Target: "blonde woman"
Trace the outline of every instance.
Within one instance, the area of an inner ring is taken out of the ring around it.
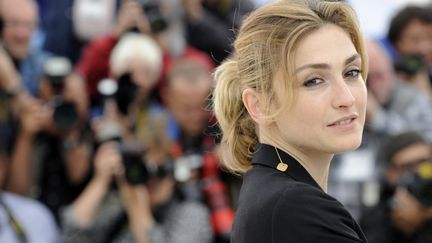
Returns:
[[[367,242],[359,226],[345,208],[335,199],[327,194],[327,181],[331,159],[334,154],[355,149],[360,145],[365,118],[366,94],[367,59],[362,38],[354,11],[347,3],[313,0],[275,1],[256,10],[245,19],[234,45],[235,50],[231,58],[227,60],[216,70],[215,77],[217,82],[213,96],[215,113],[222,131],[221,155],[226,167],[235,173],[244,174],[232,236],[232,243],[341,242]]]

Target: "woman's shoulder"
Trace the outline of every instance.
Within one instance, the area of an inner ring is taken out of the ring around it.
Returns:
[[[327,195],[320,189],[306,183],[297,180],[285,174],[279,172],[273,169],[263,167],[261,168],[255,168],[245,174],[238,202],[237,214],[247,213],[246,218],[252,212],[262,218],[270,218],[273,211],[282,210],[281,208],[285,208],[284,211],[289,211],[293,208],[290,204],[308,205],[316,208],[315,204],[320,204],[321,200],[326,200]]]
[[[361,242],[363,236],[354,220],[342,204],[319,188],[304,182],[298,181],[291,177],[285,174],[279,173],[275,170],[261,171],[256,170],[246,175],[244,187],[242,190],[237,213],[236,232],[242,232],[249,228],[257,229],[261,228],[268,233],[263,234],[274,239],[290,239],[294,242]]]
[[[308,194],[319,195],[324,197],[327,195],[320,189],[316,187],[305,182],[299,181],[288,175],[271,168],[263,167],[255,167],[250,171],[246,173],[243,179],[242,190],[242,194],[251,194],[272,197],[272,200],[274,200],[273,196],[279,197],[283,195],[288,198],[291,195],[295,195],[300,192]]]
[[[315,242],[316,239],[324,239],[320,242],[339,242],[337,240],[350,239],[354,242],[358,242],[363,236],[356,222],[341,203],[323,191],[319,189],[303,183],[299,183],[294,186],[285,189],[278,199],[272,211],[272,223],[275,234],[285,235],[287,230],[291,232],[291,237],[298,237],[304,242]],[[293,225],[296,230],[287,229],[286,225]],[[303,231],[311,231],[314,233],[301,232]]]

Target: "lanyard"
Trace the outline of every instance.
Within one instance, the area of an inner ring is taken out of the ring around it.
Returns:
[[[16,235],[21,243],[27,243],[27,237],[22,226],[17,220],[14,216],[12,212],[3,200],[3,196],[0,192],[0,204],[4,209],[8,217],[9,221],[10,224]]]

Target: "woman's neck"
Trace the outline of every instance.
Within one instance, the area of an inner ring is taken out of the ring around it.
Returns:
[[[263,138],[260,142],[275,146],[288,154],[298,161],[306,170],[323,190],[323,191],[327,192],[328,178],[331,159],[333,158],[333,154],[328,154],[315,152],[297,147],[293,146],[282,141],[273,140]]]

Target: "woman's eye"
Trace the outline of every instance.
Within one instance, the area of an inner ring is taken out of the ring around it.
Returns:
[[[348,71],[345,75],[345,77],[352,78],[356,78],[360,75],[361,71],[362,70],[356,69],[355,69]]]
[[[303,86],[307,87],[311,87],[316,86],[324,82],[322,79],[318,78],[315,78],[308,80],[303,83]]]

